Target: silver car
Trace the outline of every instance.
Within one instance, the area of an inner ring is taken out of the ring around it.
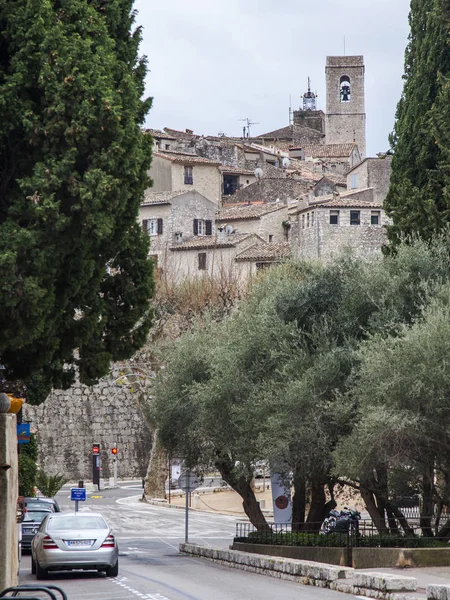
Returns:
[[[79,569],[84,569],[104,571],[108,577],[114,577],[118,575],[118,545],[110,528],[101,514],[80,512],[76,513],[51,513],[43,521],[32,541],[32,574],[36,575],[37,579],[43,579],[47,576],[49,571],[57,571]]]

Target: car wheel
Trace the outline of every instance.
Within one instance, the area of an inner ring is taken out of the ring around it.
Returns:
[[[31,574],[35,575],[36,573],[36,564],[32,556],[31,559]]]
[[[107,577],[116,577],[118,574],[119,567],[118,566],[118,561],[112,566],[107,568],[105,572]]]
[[[48,574],[48,573],[47,569],[42,568],[36,560],[35,566],[36,568],[36,576],[37,580],[42,580],[47,578]]]

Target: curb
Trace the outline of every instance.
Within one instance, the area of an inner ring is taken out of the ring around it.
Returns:
[[[326,588],[344,593],[384,600],[419,600],[424,595],[416,596],[410,594],[417,591],[417,582],[415,578],[382,573],[356,571],[352,568],[301,560],[272,557],[233,550],[221,550],[193,544],[183,544],[179,546],[180,552],[199,558],[202,558],[223,564],[227,566],[283,579],[287,579],[302,584]],[[427,588],[427,597],[431,600],[450,600],[450,586],[437,585]]]

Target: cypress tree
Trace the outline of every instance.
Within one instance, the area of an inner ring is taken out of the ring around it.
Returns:
[[[404,89],[397,108],[395,128],[390,138],[391,147],[393,152],[391,182],[390,189],[384,205],[388,214],[393,220],[393,225],[388,228],[388,234],[391,245],[396,246],[402,235],[418,234],[426,239],[430,238],[449,221],[449,201],[443,193],[445,185],[445,174],[443,170],[443,148],[436,136],[436,109],[442,90],[442,78],[450,75],[450,56],[448,32],[448,0],[412,0],[409,19],[411,29],[405,59]]]
[[[5,366],[8,379],[29,381],[29,394],[35,402],[43,400],[51,385],[66,387],[72,383],[77,366],[83,383],[90,384],[108,371],[110,362],[128,357],[143,344],[152,321],[148,303],[153,291],[152,264],[147,258],[148,240],[136,222],[140,201],[149,182],[147,174],[151,159],[151,140],[140,128],[152,101],[142,100],[146,63],[137,55],[142,32],[132,30],[134,17],[131,0],[1,0],[0,7],[0,361]]]

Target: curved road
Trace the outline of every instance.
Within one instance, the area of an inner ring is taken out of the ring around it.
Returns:
[[[50,574],[49,582],[58,585],[66,591],[69,600],[129,600],[139,598],[151,600],[273,600],[279,598],[283,600],[320,600],[345,599],[342,594],[328,590],[301,585],[291,582],[238,570],[200,559],[189,557],[178,552],[178,544],[184,540],[184,510],[142,504],[138,502],[142,489],[131,482],[121,485],[120,489],[88,494],[88,498],[81,510],[101,512],[112,526],[119,542],[119,577],[109,578],[95,572],[81,572]],[[236,521],[235,517],[190,511],[189,516],[189,541],[216,547],[228,547],[233,538]],[[21,564],[20,583],[35,583],[35,577],[31,575],[29,556],[23,556]],[[72,509],[68,489],[64,489],[56,496],[63,510]]]

